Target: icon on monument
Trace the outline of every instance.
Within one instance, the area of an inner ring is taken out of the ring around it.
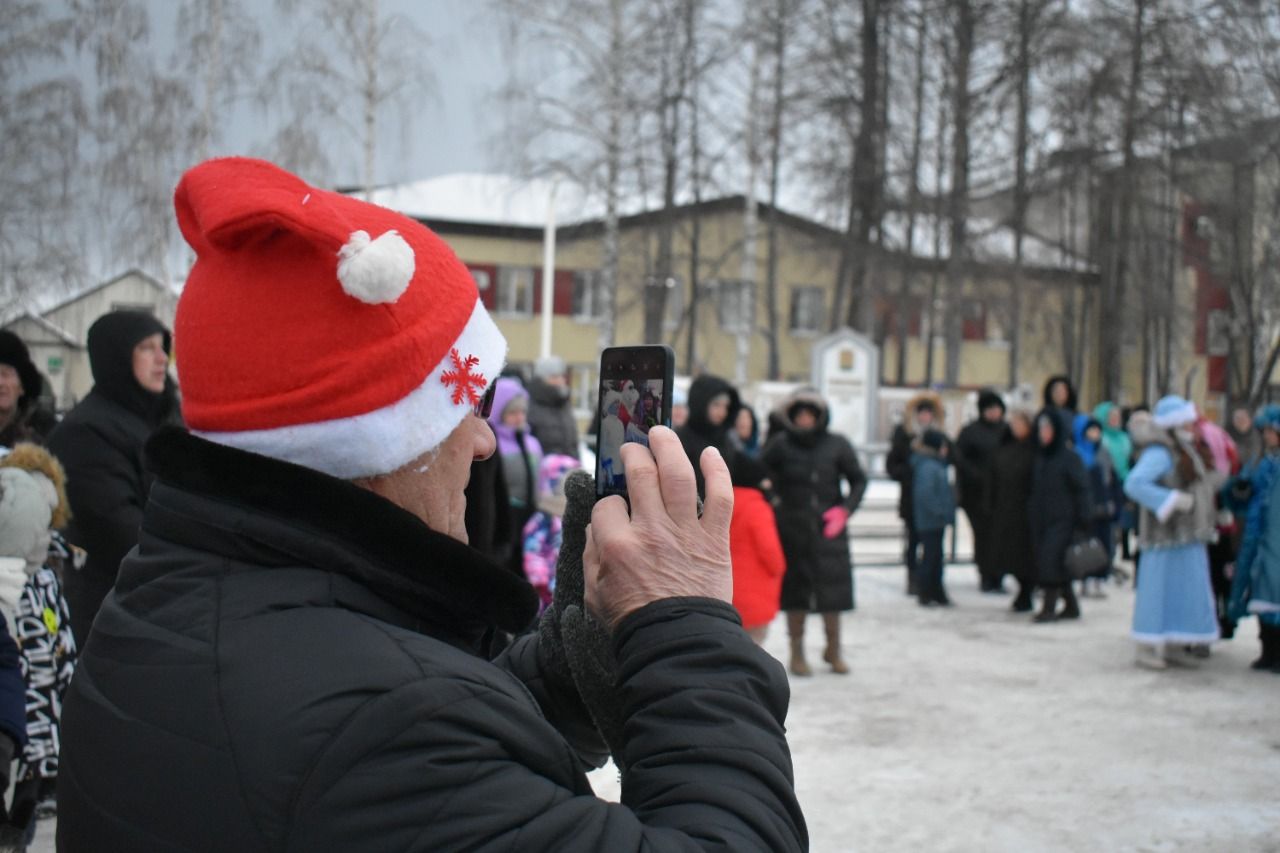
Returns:
[[[854,350],[846,348],[841,350],[839,354],[839,367],[841,371],[852,372],[856,369],[856,354]]]

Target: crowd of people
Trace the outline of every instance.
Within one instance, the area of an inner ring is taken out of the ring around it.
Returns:
[[[171,332],[149,313],[113,310],[87,334],[94,389],[59,420],[40,402],[45,384],[20,338],[0,331],[0,772],[15,783],[0,826],[0,846],[24,847],[40,815],[58,812],[60,850],[206,847],[213,832],[227,850],[293,845],[362,850],[376,821],[378,847],[451,849],[517,836],[523,849],[550,849],[570,835],[597,849],[632,849],[674,832],[694,844],[733,849],[803,849],[805,836],[784,731],[787,676],[759,647],[782,610],[793,677],[812,676],[804,638],[812,613],[821,621],[828,670],[846,675],[840,616],[856,606],[849,526],[869,483],[854,446],[833,428],[827,401],[808,388],[757,414],[727,380],[702,374],[673,399],[673,430],[651,426],[646,447],[620,444],[631,506],[588,489],[565,361],[545,357],[526,376],[505,367],[506,347],[463,264],[423,225],[362,201],[321,191],[261,160],[213,160],[187,173],[175,196],[179,225],[197,255]],[[1142,666],[1194,665],[1245,616],[1257,615],[1263,652],[1253,668],[1280,673],[1280,406],[1236,412],[1223,430],[1178,396],[1126,410],[1109,402],[1082,412],[1070,379],[1052,378],[1040,411],[1011,410],[993,389],[978,394],[976,418],[949,437],[941,398],[927,391],[911,400],[894,432],[885,468],[900,485],[908,593],[926,608],[952,607],[945,583],[945,535],[962,509],[972,528],[980,590],[999,596],[1016,580],[1011,609],[1043,624],[1081,619],[1081,598],[1101,597],[1121,554],[1138,554],[1133,632]],[[626,771],[622,811],[593,800],[583,772],[610,757]],[[277,371],[260,370],[285,311],[295,349]],[[653,405],[622,390],[614,402],[631,413]],[[181,350],[182,396],[168,368],[175,345]],[[444,809],[459,795],[485,809]]]
[[[974,559],[983,593],[1004,594],[1006,576],[1018,583],[1011,610],[1031,613],[1038,593],[1042,603],[1032,622],[1040,624],[1081,619],[1080,598],[1105,597],[1104,582],[1128,579],[1115,558],[1130,554],[1129,538],[1136,533],[1136,598],[1132,631],[1139,665],[1160,670],[1172,663],[1195,665],[1218,639],[1232,637],[1239,619],[1257,614],[1263,650],[1254,669],[1278,671],[1277,567],[1269,543],[1280,543],[1280,525],[1270,522],[1280,407],[1269,406],[1256,415],[1237,408],[1227,430],[1206,419],[1193,404],[1177,396],[1125,410],[1108,401],[1081,412],[1071,379],[1057,375],[1046,383],[1041,411],[1008,410],[1001,396],[990,388],[977,395],[978,416],[949,442],[941,430],[943,409],[936,394],[926,393],[911,399],[894,434],[885,467],[901,486],[900,513],[907,531],[907,591],[924,606],[949,605],[939,572],[939,531],[953,517],[950,482],[939,473],[948,458],[955,467],[955,489],[973,532]]]

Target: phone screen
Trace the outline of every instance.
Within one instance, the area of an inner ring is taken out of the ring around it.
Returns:
[[[625,466],[620,455],[623,444],[638,443],[647,447],[649,430],[656,425],[671,426],[671,394],[674,375],[674,352],[667,346],[610,347],[602,353],[598,394],[596,474],[597,495],[627,495]]]

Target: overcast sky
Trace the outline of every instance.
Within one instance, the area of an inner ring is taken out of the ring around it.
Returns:
[[[379,183],[403,181],[462,171],[489,171],[503,166],[491,152],[501,121],[495,96],[506,77],[499,34],[500,24],[487,3],[476,0],[380,0],[381,14],[404,14],[430,36],[426,59],[436,78],[435,97],[425,101],[421,114],[415,117],[411,145],[401,145],[399,128],[384,128],[389,144],[380,146],[377,173]],[[262,131],[263,114],[247,107],[227,118],[218,153],[242,153],[249,150]],[[267,2],[250,2],[245,5],[262,18],[263,58],[279,54],[294,35]],[[173,54],[176,5],[166,0],[147,0],[152,13],[153,45],[157,57]],[[359,153],[352,147],[348,167],[335,177],[338,181],[355,182],[359,173]],[[336,136],[331,143],[339,151],[350,147],[348,141]]]

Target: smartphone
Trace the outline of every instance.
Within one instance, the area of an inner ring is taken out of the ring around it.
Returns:
[[[596,469],[596,489],[598,497],[613,495],[627,496],[626,473],[620,450],[625,443],[638,443],[648,447],[648,432],[655,425],[671,426],[671,399],[674,376],[674,351],[664,344],[606,348],[601,356],[596,420],[594,424],[597,438]]]

